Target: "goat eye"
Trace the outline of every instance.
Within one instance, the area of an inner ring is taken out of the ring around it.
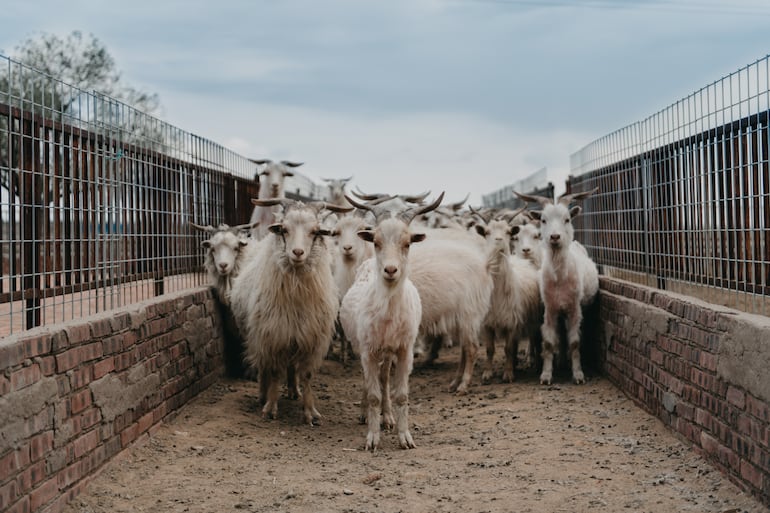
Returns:
[[[570,218],[565,218],[565,224],[570,223]]]
[[[542,219],[541,222],[541,224],[546,224],[546,219]]]

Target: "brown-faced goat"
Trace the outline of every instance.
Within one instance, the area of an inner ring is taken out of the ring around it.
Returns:
[[[265,403],[261,414],[266,418],[277,417],[279,389],[283,376],[288,375],[290,385],[296,385],[293,375],[298,378],[303,401],[304,421],[313,425],[320,418],[310,384],[313,375],[327,353],[339,307],[339,302],[331,271],[330,255],[325,241],[330,232],[321,229],[318,212],[326,205],[316,204],[307,205],[287,199],[251,200],[255,205],[264,206],[282,205],[284,209],[282,221],[269,226],[269,235],[259,242],[255,241],[249,245],[250,250],[238,276],[234,279],[231,294],[231,307],[246,342],[245,360],[257,369],[260,386],[260,399]],[[289,392],[290,397],[299,397],[300,391],[296,386],[291,386]],[[349,211],[340,207],[326,206],[334,210]]]
[[[598,291],[598,269],[583,246],[574,240],[574,228],[571,220],[581,212],[580,206],[569,207],[570,201],[584,199],[599,190],[595,189],[590,191],[560,196],[555,203],[549,198],[515,193],[526,201],[540,203],[543,211],[532,211],[529,215],[540,222],[542,255],[540,290],[545,309],[542,331],[542,354],[543,366],[540,378],[541,384],[552,384],[554,352],[559,350],[559,317],[563,315],[566,325],[568,349],[573,379],[576,384],[582,384],[585,380],[580,357],[580,332],[583,315],[582,308],[592,302]]]
[[[259,165],[266,165],[263,169],[256,174],[260,185],[258,199],[262,200],[284,198],[284,186],[285,178],[295,174],[288,169],[300,166],[303,164],[284,160],[277,162],[268,159],[255,160],[250,160]],[[275,222],[275,214],[281,207],[271,206],[255,205],[249,222],[255,226],[252,230],[252,236],[261,240],[268,232],[269,226]]]
[[[347,198],[354,206],[375,212],[376,228],[358,231],[358,236],[374,245],[375,258],[366,261],[360,269],[355,281],[343,299],[340,312],[342,325],[361,361],[364,381],[361,418],[366,419],[368,430],[365,446],[367,450],[374,450],[380,446],[381,422],[390,428],[395,424],[400,447],[405,449],[416,447],[408,427],[408,378],[413,366],[414,346],[422,315],[420,295],[409,278],[409,254],[411,245],[424,240],[425,234],[412,232],[409,226],[414,217],[437,208],[443,198],[442,193],[432,204],[418,209],[410,209],[392,217],[388,211],[378,211]],[[392,410],[390,384],[390,368],[395,363],[393,400],[395,404],[395,419]]]

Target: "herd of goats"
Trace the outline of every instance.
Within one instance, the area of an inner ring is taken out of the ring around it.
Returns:
[[[229,308],[243,343],[243,360],[258,378],[263,417],[276,418],[281,385],[287,381],[289,398],[301,398],[304,421],[313,425],[319,418],[310,381],[336,339],[340,341],[342,355],[352,350],[364,370],[360,421],[368,425],[365,449],[374,450],[380,445],[381,427],[395,428],[401,448],[416,447],[408,427],[408,380],[416,353],[424,351],[428,363],[436,358],[440,348],[455,343],[461,347],[461,359],[449,391],[466,394],[480,347],[487,349],[482,381],[489,382],[495,375],[494,347],[501,344],[506,355],[502,379],[507,382],[514,380],[519,341],[528,340],[541,369],[540,383],[552,384],[555,353],[560,353],[560,335],[566,331],[566,352],[576,385],[586,380],[581,366],[580,335],[584,307],[595,299],[599,288],[597,267],[581,244],[574,240],[572,221],[582,209],[570,203],[590,196],[594,191],[560,196],[557,200],[517,193],[522,200],[539,205],[539,210],[463,209],[465,201],[442,206],[443,193],[428,203],[426,194],[414,196],[344,192],[346,180],[328,180],[332,194],[327,202],[301,202],[283,197],[283,181],[299,162],[260,160],[260,192],[249,225],[192,226],[207,232],[205,268],[222,304]]]

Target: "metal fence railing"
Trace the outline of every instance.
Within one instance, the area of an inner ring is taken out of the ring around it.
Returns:
[[[599,187],[600,193],[584,201],[584,213],[577,221],[575,236],[584,242],[605,273],[650,285],[696,296],[708,301],[770,316],[770,184],[768,114],[770,102],[770,59],[769,55],[705,87],[646,119],[619,130],[591,143],[571,157],[572,176],[567,182],[567,190],[573,192]]]
[[[190,230],[189,221],[205,224],[249,222],[251,197],[256,197],[255,164],[217,144],[174,127],[111,98],[78,89],[0,55],[0,254],[0,336],[129,304],[154,295],[203,284],[201,233]]]

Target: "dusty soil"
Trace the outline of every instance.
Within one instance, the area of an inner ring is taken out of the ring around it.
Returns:
[[[278,420],[263,420],[259,414],[256,382],[223,379],[192,401],[143,444],[129,448],[90,483],[88,493],[73,500],[65,513],[128,512],[543,512],[767,512],[759,502],[742,492],[652,417],[640,409],[604,378],[590,377],[584,386],[571,385],[567,377],[557,375],[554,386],[542,387],[533,373],[519,374],[517,383],[481,385],[479,364],[469,395],[457,397],[445,391],[458,361],[457,349],[444,350],[432,368],[416,367],[410,381],[410,427],[418,448],[402,451],[393,432],[384,433],[381,449],[374,453],[363,451],[367,427],[358,424],[361,372],[357,362],[347,368],[332,360],[326,361],[314,382],[324,423],[316,428],[301,424],[299,403],[281,398]]]

